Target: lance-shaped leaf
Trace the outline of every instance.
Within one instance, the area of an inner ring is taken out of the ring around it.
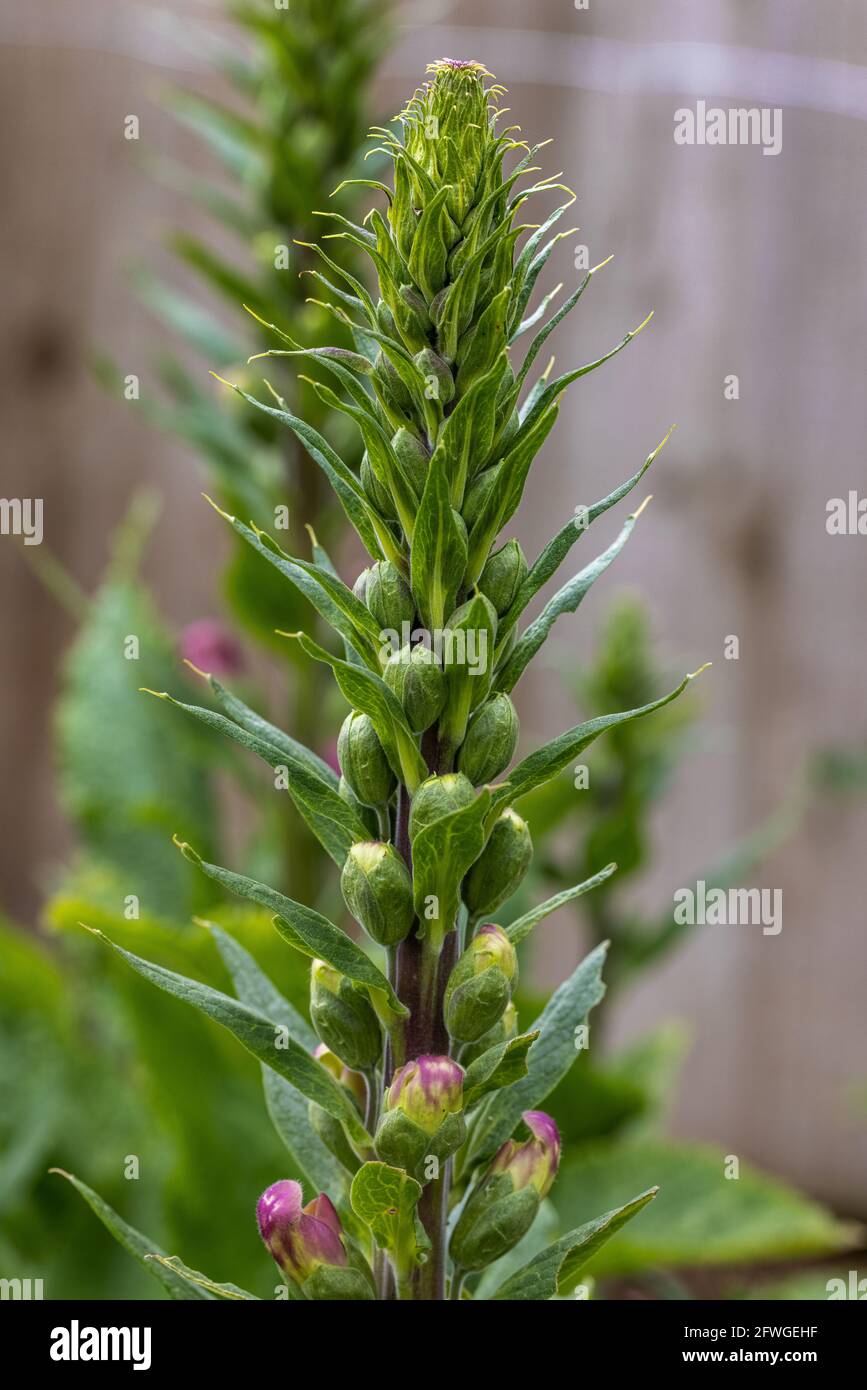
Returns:
[[[414,903],[419,918],[418,935],[423,937],[431,928],[441,936],[453,928],[460,902],[460,887],[463,877],[482,852],[487,838],[486,825],[491,803],[491,792],[484,788],[470,804],[435,820],[415,836],[412,850]],[[428,909],[432,901],[436,906],[432,916]]]
[[[276,1130],[296,1166],[316,1191],[327,1191],[337,1204],[346,1181],[345,1169],[323,1143],[309,1122],[308,1101],[291,1084],[263,1063],[261,1067],[266,1107]],[[233,982],[238,999],[285,1027],[290,1037],[310,1053],[316,1048],[318,1040],[312,1028],[280,993],[251,956],[236,940],[213,923],[205,922]]]
[[[170,1298],[183,1301],[212,1299],[215,1295],[203,1288],[191,1285],[176,1271],[147,1259],[152,1254],[164,1254],[156,1243],[128,1224],[92,1189],[75,1176],[59,1168],[49,1170],[63,1177],[79,1192],[115,1240],[131,1254],[148,1274],[160,1283]]]
[[[379,519],[356,476],[349,467],[314,428],[287,410],[284,405],[271,406],[259,400],[235,384],[216,377],[223,384],[228,386],[252,406],[287,425],[303,445],[310,457],[325,473],[349,521],[354,527],[367,550],[376,559],[382,558],[383,553],[378,536],[377,523]]]
[[[260,1301],[257,1296],[232,1283],[218,1283],[208,1276],[185,1265],[178,1256],[168,1256],[154,1253],[146,1256],[146,1262],[155,1264],[163,1270],[178,1275],[188,1286],[201,1290],[215,1298],[233,1301]]]
[[[314,776],[318,777],[336,791],[339,784],[339,779],[333,768],[318,755],[284,731],[275,726],[251,709],[215,677],[206,673],[209,686],[214,696],[229,718],[248,732],[272,747],[281,760],[288,758],[307,767]]]
[[[360,653],[371,669],[378,670],[379,627],[366,607],[344,583],[326,569],[286,554],[272,537],[255,527],[251,527],[210,502],[248,544],[267,560],[305,596],[335,631]]]
[[[636,473],[605,497],[569,520],[545,547],[531,568],[511,606],[500,620],[498,631],[501,638],[511,630],[518,618],[536,594],[554,574],[573,546],[592,522],[618,502],[636,486],[659,453],[671,434],[671,429]]]
[[[557,419],[559,409],[555,404],[547,412],[543,412],[533,425],[509,451],[499,466],[499,473],[496,481],[472,526],[469,537],[466,582],[473,583],[477,581],[487,559],[493,540],[520,505],[526,480],[535,457]]]
[[[695,672],[688,674],[675,689],[659,699],[636,709],[598,717],[580,724],[545,745],[516,766],[508,779],[497,792],[494,801],[494,809],[523,795],[550,780],[603,733],[610,729],[652,713],[676,699],[686,688],[688,684],[705,670],[708,663]]]
[[[658,1188],[650,1188],[621,1207],[608,1212],[571,1232],[537,1255],[503,1284],[493,1296],[495,1300],[528,1301],[550,1300],[556,1296],[567,1296],[574,1291],[586,1266],[601,1247],[623,1226],[634,1217],[656,1196]]]
[[[648,317],[633,330],[628,331],[614,347],[600,357],[557,378],[552,382],[547,384],[533,404],[532,408],[522,414],[522,427],[531,425],[535,418],[554,400],[558,399],[573,382],[595,370],[621,352],[646,326],[654,315],[652,310]]]
[[[352,707],[368,715],[372,722],[394,773],[413,792],[427,774],[427,766],[422,758],[399,701],[382,679],[374,673],[330,654],[303,633],[287,634],[282,635],[296,638],[308,656],[331,666],[338,686]],[[370,838],[367,833],[361,838]]]
[[[471,1128],[466,1154],[467,1166],[488,1160],[512,1133],[524,1111],[538,1108],[570,1068],[577,1057],[576,1029],[585,1023],[590,1010],[602,999],[605,989],[601,976],[608,943],[604,943],[593,950],[579,965],[568,980],[561,984],[532,1027],[540,1035],[530,1048],[527,1058],[527,1075],[505,1090],[501,1090],[487,1099]]]
[[[423,622],[430,632],[442,631],[446,619],[454,608],[456,597],[464,575],[467,557],[467,545],[452,508],[447,453],[438,447],[431,458],[413,532],[410,559],[411,585]]]
[[[497,398],[507,361],[506,353],[502,352],[487,372],[476,380],[458,402],[442,428],[432,460],[443,454],[444,473],[449,482],[451,505],[457,508],[461,506],[472,460],[477,470],[481,461],[487,458],[493,442],[497,417]]]
[[[620,533],[609,547],[562,587],[547,603],[540,614],[522,634],[501,670],[495,676],[494,684],[496,689],[506,693],[511,691],[530,662],[541,648],[558,617],[567,612],[575,612],[594,583],[622,550],[633,530],[637,520],[650,498],[647,498],[640,508],[628,518]]]
[[[311,768],[309,764],[291,756],[285,747],[279,748],[241,727],[217,712],[176,700],[166,692],[149,691],[153,695],[168,702],[262,758],[270,766],[285,776],[288,791],[301,815],[336,864],[341,869],[352,844],[369,838],[369,830],[350,804],[342,799],[334,787]]]
[[[402,1017],[407,1014],[384,974],[353,940],[321,914],[259,882],[203,860],[189,844],[178,844],[184,855],[210,878],[232,893],[261,905],[281,919],[277,926],[281,936],[309,957],[323,959],[356,983],[378,994],[384,995],[393,1011]],[[257,1008],[271,1017],[270,1011],[257,1004]],[[316,1043],[315,1036],[308,1050],[312,1050]],[[297,1030],[293,1027],[289,1033],[294,1037]]]
[[[616,863],[611,863],[596,874],[581,883],[560,892],[520,917],[504,930],[514,946],[524,941],[541,921],[561,907],[589,892],[610,878],[617,868]]]
[[[370,1162],[363,1164],[353,1179],[349,1195],[353,1211],[369,1228],[378,1247],[387,1253],[400,1273],[408,1273],[429,1248],[430,1242],[417,1216],[417,1204],[422,1192],[421,1185],[404,1171],[381,1162]]]
[[[104,941],[140,975],[159,988],[193,1006],[231,1032],[242,1045],[262,1062],[274,1069],[304,1095],[343,1123],[350,1138],[361,1147],[370,1147],[372,1143],[348,1094],[322,1065],[288,1035],[286,1028],[253,1008],[200,982],[168,970],[134,955],[113,943],[99,931],[86,929]]]
[[[592,277],[610,261],[610,258],[589,270],[580,284],[535,337],[527,352],[517,377],[517,386],[519,390],[526,378],[533,362],[550,334],[577,303],[582,296]]]
[[[529,1049],[539,1036],[538,1032],[531,1032],[502,1042],[489,1049],[471,1063],[465,1074],[463,1090],[465,1110],[470,1110],[491,1092],[511,1085],[528,1074],[527,1055]]]

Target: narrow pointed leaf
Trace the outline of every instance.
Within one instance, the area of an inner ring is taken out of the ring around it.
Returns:
[[[600,1248],[623,1226],[634,1217],[656,1196],[658,1188],[651,1188],[620,1208],[610,1211],[568,1234],[539,1254],[504,1283],[493,1296],[495,1300],[538,1301],[567,1296],[575,1290],[583,1270]]]
[[[431,922],[435,920],[441,932],[448,932],[454,925],[460,901],[460,883],[483,849],[487,838],[486,826],[491,804],[491,792],[484,788],[470,804],[435,820],[416,835],[412,849],[414,902],[419,919],[418,936],[424,936]],[[437,909],[434,917],[428,918],[426,908],[429,899],[436,899]]]
[[[181,1301],[210,1300],[215,1296],[201,1287],[192,1286],[176,1271],[149,1260],[149,1256],[163,1253],[158,1245],[124,1221],[96,1192],[75,1176],[57,1167],[51,1171],[63,1177],[78,1191],[113,1237],[134,1257],[146,1272],[160,1283],[170,1298]]]
[[[315,1191],[327,1191],[334,1201],[338,1202],[347,1177],[343,1168],[309,1124],[308,1100],[286,1080],[264,1063],[261,1067],[266,1107],[276,1130],[295,1164]],[[214,940],[240,1000],[284,1026],[293,1040],[312,1054],[319,1040],[312,1028],[279,992],[254,959],[238,942],[215,924],[208,922],[206,926]]]
[[[432,456],[422,497],[416,517],[411,546],[411,585],[423,622],[431,632],[442,630],[446,619],[453,609],[466,564],[466,545],[454,517],[450,495],[445,453],[438,448]]]
[[[178,1256],[168,1256],[154,1253],[146,1256],[146,1262],[156,1264],[164,1270],[176,1274],[189,1286],[203,1290],[214,1298],[235,1301],[260,1301],[257,1296],[233,1284],[217,1282],[200,1272],[192,1269],[183,1263]]]
[[[538,1032],[531,1032],[502,1042],[489,1049],[471,1063],[466,1072],[463,1091],[465,1109],[470,1110],[489,1093],[511,1085],[528,1074],[527,1053],[538,1037]]]
[[[251,1007],[200,982],[178,974],[140,958],[113,943],[99,931],[95,935],[105,942],[140,975],[164,991],[190,1004],[231,1032],[242,1045],[262,1062],[274,1069],[304,1095],[343,1123],[350,1137],[360,1145],[370,1145],[372,1140],[365,1130],[349,1095],[307,1050],[291,1038],[284,1027]]]
[[[554,912],[602,884],[616,872],[617,865],[612,863],[584,882],[562,891],[520,917],[504,930],[514,946],[524,941],[541,921]]]

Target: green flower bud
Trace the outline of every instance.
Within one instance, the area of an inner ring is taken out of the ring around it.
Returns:
[[[426,380],[426,396],[437,401],[443,406],[449,405],[455,394],[455,381],[449,366],[432,348],[426,347],[415,356],[415,364]]]
[[[367,806],[378,806],[387,802],[395,786],[395,778],[369,715],[353,710],[343,722],[338,738],[338,758],[344,779],[359,801]]]
[[[338,793],[342,800],[351,805],[370,832],[372,837],[379,834],[379,823],[376,811],[370,806],[361,802],[350,786],[345,777],[341,775],[338,786]]]
[[[430,462],[430,453],[425,445],[416,434],[405,428],[400,428],[392,438],[392,446],[406,476],[419,499],[423,493]]]
[[[509,765],[517,746],[519,727],[517,712],[510,698],[502,692],[485,702],[470,720],[465,740],[458,753],[457,766],[475,786],[491,782]]]
[[[466,1127],[462,1112],[463,1100],[462,1087],[464,1074],[462,1068],[448,1057],[423,1056],[406,1064],[396,1071],[385,1097],[384,1113],[375,1137],[376,1151],[382,1161],[405,1169],[421,1180],[427,1180],[433,1175],[425,1170],[426,1161],[434,1157],[440,1164],[457,1151],[466,1138]]]
[[[450,1036],[462,1042],[475,1042],[493,1027],[502,1016],[510,998],[517,974],[517,957],[514,947],[500,927],[491,924],[482,927],[473,938],[451,972],[444,999],[445,1020]]]
[[[365,493],[381,516],[388,521],[393,521],[397,519],[397,512],[388,489],[378,479],[373,469],[366,450],[362,457],[360,468],[360,480]]]
[[[383,679],[400,701],[412,732],[421,732],[430,727],[438,717],[445,701],[445,683],[439,659],[424,643],[413,646],[404,646],[390,657],[383,671]]]
[[[315,1030],[325,1046],[352,1070],[366,1071],[378,1061],[383,1046],[380,1025],[367,997],[346,978],[324,961],[314,959],[311,972],[310,1014]]]
[[[497,1023],[474,1043],[465,1045],[461,1050],[460,1055],[461,1064],[467,1067],[485,1052],[492,1048],[517,1036],[518,1026],[518,1014],[514,1003],[510,1001]]]
[[[511,808],[507,808],[495,822],[485,849],[464,879],[463,896],[471,917],[488,916],[515,892],[528,870],[532,857],[532,842],[527,823]]]
[[[433,325],[428,309],[422,296],[411,285],[401,285],[399,289],[399,298],[411,313],[415,321],[418,333],[421,337],[425,337],[431,333]]]
[[[342,1123],[315,1102],[309,1102],[308,1117],[312,1128],[329,1150],[350,1173],[355,1173],[362,1163],[349,1143]],[[314,1050],[314,1056],[351,1095],[359,1113],[363,1115],[366,1099],[366,1083],[361,1073],[350,1070],[323,1043]]]
[[[471,480],[467,488],[464,499],[462,509],[463,518],[468,528],[472,528],[485,508],[492,491],[496,486],[502,471],[502,464],[498,462],[495,466],[486,468]]]
[[[387,355],[381,351],[377,355],[374,367],[374,376],[387,402],[399,412],[406,412],[411,410],[413,406],[411,393]]]
[[[464,775],[451,773],[426,779],[418,788],[412,800],[409,819],[409,834],[411,842],[420,831],[442,817],[468,806],[476,797],[471,783]]]
[[[484,567],[478,582],[478,587],[491,601],[499,617],[506,613],[514,601],[528,573],[528,565],[519,541],[513,538],[491,554]]]
[[[500,1149],[481,1183],[470,1196],[455,1227],[450,1244],[450,1252],[457,1268],[465,1272],[481,1269],[509,1252],[528,1231],[555,1177],[560,1158],[560,1139],[556,1124],[545,1113],[528,1111],[522,1116],[531,1136],[524,1144],[510,1139]]]
[[[382,631],[395,630],[399,632],[404,624],[412,624],[415,614],[415,606],[411,591],[397,567],[389,561],[379,561],[369,570],[365,596],[367,607]]]
[[[403,859],[392,845],[381,841],[366,841],[353,845],[345,861],[341,876],[341,889],[347,906],[354,917],[374,941],[383,946],[396,945],[409,934],[414,918],[412,881]]]
[[[355,596],[361,603],[366,603],[367,586],[372,572],[371,567],[366,567],[360,572],[355,581],[353,587],[353,592]]]

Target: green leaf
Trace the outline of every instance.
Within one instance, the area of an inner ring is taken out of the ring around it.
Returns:
[[[322,1142],[309,1123],[308,1102],[287,1080],[263,1063],[261,1067],[266,1106],[275,1128],[294,1162],[316,1191],[327,1191],[336,1203],[346,1177],[343,1167]],[[276,988],[251,955],[231,936],[213,923],[206,921],[205,925],[213,938],[241,1001],[285,1027],[292,1038],[309,1053],[315,1049],[319,1040],[310,1026]]]
[[[378,559],[383,556],[374,519],[376,514],[355,474],[318,431],[286,409],[282,402],[279,407],[267,405],[233,383],[217,378],[258,410],[286,424],[301,442],[310,457],[325,473],[347,517],[372,557]]]
[[[380,643],[380,630],[368,609],[342,581],[320,566],[287,555],[268,534],[256,527],[250,527],[211,503],[247,543],[267,560],[303,594],[330,625],[344,640],[357,649],[371,669],[379,671],[378,650]]]
[[[446,453],[438,447],[431,458],[424,489],[414,524],[410,559],[411,571],[411,585],[423,622],[431,633],[441,631],[454,606],[466,565],[466,543],[457,523],[452,509]]]
[[[484,788],[469,805],[438,818],[416,835],[412,849],[414,904],[419,919],[418,935],[423,936],[434,921],[441,935],[449,931],[454,924],[460,902],[460,887],[462,879],[482,852],[487,839],[486,824],[491,804],[491,792]],[[435,897],[437,904],[436,917],[429,917],[426,912],[427,900]]]
[[[571,518],[544,548],[533,565],[507,613],[501,618],[498,630],[501,639],[508,633],[535,595],[554,574],[573,546],[586,531],[591,523],[617,503],[637,485],[653,462],[671,435],[670,430],[654,451],[648,456],[640,469],[631,477],[606,496],[589,507],[580,520],[576,517]]]
[[[363,1164],[353,1178],[350,1195],[353,1211],[369,1228],[378,1247],[388,1253],[398,1271],[406,1272],[419,1262],[430,1243],[415,1211],[422,1191],[421,1185],[404,1171],[377,1161]]]
[[[305,652],[314,659],[331,666],[339,688],[352,707],[369,715],[394,773],[413,792],[427,775],[427,765],[422,758],[399,701],[382,679],[372,672],[332,655],[303,633],[284,635],[296,637]],[[366,839],[370,836],[366,833],[361,838]]]
[[[659,699],[636,709],[597,717],[578,725],[545,745],[516,766],[495,797],[494,809],[523,795],[550,780],[602,734],[608,730],[659,710],[677,698],[686,688],[688,684],[707,667],[702,667],[696,672],[687,675],[675,689]]]
[[[568,1234],[540,1253],[504,1283],[493,1296],[495,1300],[543,1301],[566,1296],[575,1290],[584,1268],[602,1246],[623,1226],[641,1211],[656,1195],[659,1189],[651,1188],[624,1205],[592,1220]]]
[[[465,1109],[469,1110],[490,1092],[509,1086],[527,1075],[527,1052],[540,1034],[536,1031],[519,1036],[500,1043],[489,1049],[471,1063],[466,1072],[463,1091]]]
[[[789,1186],[740,1163],[738,1179],[726,1179],[726,1154],[710,1146],[654,1140],[623,1144],[599,1144],[564,1161],[551,1196],[565,1225],[584,1223],[592,1211],[624,1201],[624,1195],[651,1176],[660,1186],[660,1195],[635,1226],[618,1236],[592,1266],[597,1277],[622,1277],[650,1267],[711,1266],[814,1257],[830,1251],[852,1248],[862,1234]]]
[[[524,631],[501,670],[496,674],[494,684],[496,689],[506,693],[511,691],[530,662],[541,648],[557,618],[567,612],[575,612],[592,586],[621,551],[632,532],[643,506],[628,518],[620,533],[608,548],[562,587],[547,603],[538,617]]]
[[[485,374],[477,379],[460,399],[442,427],[432,459],[439,461],[443,475],[449,482],[451,505],[457,507],[461,506],[468,477],[479,468],[481,461],[488,458],[495,435],[497,419],[497,399],[504,372],[508,362],[507,355],[503,351]]]
[[[182,1262],[178,1256],[169,1256],[153,1253],[145,1256],[146,1262],[158,1264],[162,1269],[176,1274],[190,1286],[202,1289],[216,1298],[237,1301],[260,1301],[257,1296],[233,1284],[216,1282],[200,1272],[190,1268]]]
[[[609,864],[605,868],[582,883],[562,891],[526,913],[505,928],[506,933],[513,945],[517,945],[526,939],[535,927],[549,915],[568,903],[582,896],[610,878],[616,872],[617,864]]]
[[[212,692],[230,719],[254,736],[272,747],[284,759],[289,759],[304,764],[312,774],[328,784],[336,792],[340,781],[333,768],[317,754],[252,710],[230,691],[215,677],[208,673],[208,683]]]
[[[539,1036],[530,1049],[527,1058],[527,1075],[506,1090],[498,1092],[487,1100],[471,1129],[467,1151],[466,1165],[484,1162],[509,1138],[525,1110],[537,1108],[569,1070],[577,1057],[575,1029],[585,1023],[590,1010],[602,1000],[605,990],[601,975],[608,944],[604,943],[592,951],[579,965],[570,978],[559,986],[533,1025]]]
[[[162,1285],[170,1298],[183,1301],[209,1299],[214,1296],[209,1292],[191,1285],[176,1271],[149,1260],[149,1255],[164,1255],[157,1245],[125,1222],[98,1194],[75,1176],[58,1168],[49,1170],[63,1177],[75,1187],[110,1233],[139,1263],[144,1269]]]
[[[308,1051],[292,1039],[281,1025],[249,1006],[206,985],[146,961],[114,944],[100,932],[87,929],[104,941],[139,974],[164,991],[192,1005],[232,1033],[247,1050],[286,1079],[304,1095],[343,1123],[352,1140],[362,1147],[373,1143],[360,1121],[355,1107],[348,1094]]]
[[[393,1011],[400,1016],[406,1016],[407,1010],[400,1002],[386,977],[360,947],[340,929],[319,913],[254,880],[205,861],[187,844],[180,844],[181,851],[210,878],[234,894],[260,904],[281,918],[276,927],[285,940],[311,958],[321,958],[359,985],[386,996]],[[261,1012],[274,1017],[270,1010],[263,1007],[267,1000],[258,1003],[246,1000]],[[317,1040],[308,1026],[304,1025],[311,1041],[309,1050],[314,1049]],[[297,1023],[293,1022],[293,1027],[297,1032]]]
[[[349,803],[343,800],[332,784],[311,767],[309,759],[302,761],[291,756],[285,744],[279,748],[257,734],[249,732],[224,716],[213,711],[177,700],[166,692],[148,691],[153,695],[168,702],[262,758],[271,768],[285,770],[289,794],[305,821],[336,864],[341,868],[352,845],[369,838],[369,830]]]

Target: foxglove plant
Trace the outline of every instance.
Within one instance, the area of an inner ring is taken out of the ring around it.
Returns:
[[[517,540],[499,538],[520,503],[531,464],[556,421],[566,387],[623,349],[637,329],[598,360],[551,380],[549,366],[525,393],[532,366],[550,333],[584,293],[594,270],[544,324],[548,299],[529,310],[533,288],[558,238],[547,235],[572,198],[535,227],[517,221],[524,202],[564,186],[546,178],[519,191],[537,153],[500,128],[500,89],[478,63],[442,60],[397,120],[397,132],[377,131],[394,171],[391,184],[363,180],[387,200],[358,227],[337,214],[338,233],[369,254],[379,285],[374,294],[320,249],[329,310],[354,333],[355,349],[299,346],[276,326],[280,355],[306,360],[329,372],[334,384],[310,383],[324,404],[355,421],[366,448],[359,474],[278,398],[267,404],[239,394],[293,431],[326,475],[372,562],[350,588],[315,539],[311,561],[288,555],[264,532],[222,512],[230,526],[307,598],[344,642],[340,656],[301,633],[290,634],[310,660],[326,664],[351,708],[339,737],[340,779],[319,757],[248,708],[213,676],[209,687],[220,710],[171,702],[265,760],[338,867],[345,903],[371,945],[362,944],[318,912],[263,885],[200,859],[190,844],[179,847],[215,883],[270,910],[285,942],[311,958],[310,1028],[230,936],[210,928],[235,983],[237,1000],[121,951],[135,970],[225,1025],[262,1061],[268,1107],[302,1177],[278,1181],[259,1199],[259,1228],[293,1299],[438,1300],[469,1297],[486,1268],[500,1299],[547,1299],[569,1294],[598,1247],[652,1198],[653,1189],[540,1249],[533,1223],[556,1176],[561,1146],[555,1122],[538,1108],[575,1061],[589,1010],[602,998],[603,946],[584,959],[528,1031],[520,1032],[513,1002],[518,946],[549,913],[607,879],[613,865],[506,925],[492,919],[526,874],[532,853],[530,830],[511,803],[556,777],[603,732],[655,711],[680,695],[691,676],[660,700],[579,724],[512,766],[519,726],[510,693],[561,612],[572,611],[626,542],[637,512],[606,551],[559,590],[519,636],[520,617],[590,524],[633,489],[653,460],[579,517],[572,514],[530,567]],[[172,1293],[191,1283],[199,1296],[250,1297],[231,1285],[219,1285],[163,1256],[155,1259]],[[541,322],[519,367],[513,344]]]

